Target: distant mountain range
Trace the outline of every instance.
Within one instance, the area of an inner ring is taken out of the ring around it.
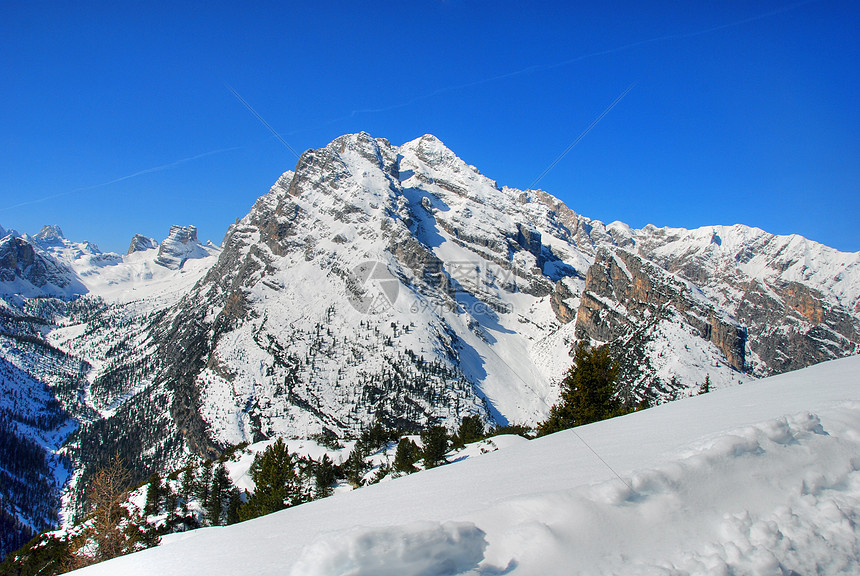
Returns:
[[[844,253],[797,236],[776,236],[748,226],[714,226],[691,230],[607,224],[581,216],[545,191],[500,187],[429,134],[399,147],[363,133],[339,137],[323,149],[307,151],[227,233],[220,247],[199,242],[194,226],[173,226],[164,241],[134,235],[127,254],[102,253],[94,244],[68,241],[57,226],[47,226],[35,236],[0,230],[0,421],[10,435],[45,451],[44,465],[33,468],[44,482],[25,499],[22,490],[2,494],[3,514],[22,524],[21,533],[43,529],[78,510],[87,475],[118,452],[142,481],[151,472],[177,468],[192,454],[213,456],[230,444],[279,436],[352,435],[376,421],[407,429],[434,421],[453,427],[464,415],[477,414],[489,422],[533,424],[546,417],[577,341],[610,345],[622,366],[623,395],[631,402],[659,403],[693,393],[707,378],[714,389],[860,352],[860,253]],[[35,495],[54,503],[53,512],[31,505]]]

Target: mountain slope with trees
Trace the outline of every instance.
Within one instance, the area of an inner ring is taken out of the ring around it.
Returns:
[[[97,470],[119,453],[136,484],[200,460],[215,460],[231,446],[277,439],[358,436],[379,420],[386,428],[416,432],[439,424],[452,430],[470,416],[489,426],[532,426],[544,421],[561,397],[561,384],[579,342],[607,347],[619,363],[618,394],[628,408],[694,395],[706,382],[714,390],[857,352],[860,345],[860,253],[842,253],[798,237],[778,236],[745,226],[717,226],[691,230],[607,224],[581,216],[544,191],[501,187],[429,134],[399,146],[361,132],[341,137],[322,148],[308,151],[227,231],[221,246],[200,243],[192,226],[175,226],[163,242],[136,236],[127,255],[102,253],[94,244],[68,241],[56,226],[34,236],[7,230],[0,240],[0,412],[19,437],[40,445],[47,464],[36,468],[41,497],[4,495],[4,515],[35,531],[83,515],[85,488]],[[351,479],[358,482],[363,466],[355,459]],[[49,501],[50,514],[32,504]]]
[[[729,389],[720,390],[510,446],[496,452],[300,506],[229,527],[187,534],[179,541],[88,568],[81,574],[185,574],[190,567],[214,576],[239,573],[311,575],[380,572],[384,567],[402,574],[530,574],[787,573],[832,575],[856,572],[860,566],[857,550],[860,537],[855,520],[860,512],[860,480],[856,466],[860,396],[860,357],[852,357]]]

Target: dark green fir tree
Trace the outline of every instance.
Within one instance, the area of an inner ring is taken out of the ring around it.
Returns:
[[[271,513],[303,501],[299,479],[294,469],[293,457],[289,452],[283,439],[279,438],[261,453],[257,454],[251,467],[249,473],[255,484],[255,492],[249,496],[247,503],[239,510],[241,520],[245,520]]]
[[[319,462],[315,463],[314,468],[314,474],[316,497],[321,498],[331,495],[333,486],[336,480],[334,467],[332,461],[326,453]]]
[[[436,425],[422,431],[421,436],[423,447],[423,456],[425,469],[433,468],[445,463],[445,455],[448,450],[448,434],[446,428],[440,425]]]
[[[462,420],[455,437],[455,446],[462,447],[466,444],[476,442],[482,440],[486,435],[484,424],[480,417],[476,415],[464,416]]]
[[[157,472],[150,477],[147,489],[147,495],[143,513],[148,516],[159,514],[161,510],[161,506],[165,495],[165,489],[160,476]]]
[[[417,469],[414,464],[421,458],[421,452],[418,446],[409,437],[404,437],[399,441],[396,451],[393,466],[396,471],[407,474],[414,473]]]
[[[607,346],[588,349],[582,341],[577,348],[573,364],[562,384],[561,401],[551,409],[549,418],[539,426],[539,436],[621,415],[627,411],[618,396],[617,383],[619,367],[610,354]]]

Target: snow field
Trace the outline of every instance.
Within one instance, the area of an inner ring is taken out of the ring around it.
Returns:
[[[493,453],[327,498],[234,526],[199,530],[167,539],[162,546],[86,569],[83,574],[171,575],[187,573],[188,567],[211,576],[242,573],[344,576],[400,574],[405,576],[603,574],[857,574],[860,564],[860,355],[772,378],[679,401],[531,441],[512,442]]]
[[[836,410],[827,421],[832,433],[823,428],[817,416],[805,413],[739,429],[699,445],[689,456],[662,466],[585,487],[508,501],[474,520],[478,526],[507,525],[500,533],[488,530],[489,545],[482,566],[517,567],[516,574],[835,574],[860,569],[857,553],[860,513],[860,475],[858,471],[860,404]]]

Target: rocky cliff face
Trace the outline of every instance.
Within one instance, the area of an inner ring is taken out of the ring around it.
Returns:
[[[66,295],[72,293],[80,286],[75,280],[73,272],[68,268],[43,252],[26,239],[7,234],[0,242],[0,291],[11,295],[18,294],[26,296],[34,296],[39,294]]]
[[[691,346],[707,353],[709,343],[718,350],[723,360],[741,374],[745,369],[746,329],[735,320],[706,299],[695,286],[623,249],[616,248],[599,250],[593,265],[589,268],[576,318],[576,336],[593,344],[611,344],[622,367],[622,380],[629,388],[628,393],[637,400],[659,400],[659,391],[679,389],[690,384],[679,382],[680,370],[663,379],[659,378],[660,368],[672,362],[672,357],[654,356],[642,353],[654,345],[665,335],[664,330],[671,326],[673,332],[687,335],[678,345],[689,351]],[[708,371],[708,366],[700,365],[701,379]]]
[[[131,254],[137,252],[141,252],[160,247],[155,239],[147,237],[141,234],[135,234],[131,240],[127,254]]]
[[[734,317],[748,330],[748,369],[757,375],[768,375],[794,369],[857,352],[860,332],[860,320],[857,313],[860,300],[860,284],[856,278],[860,269],[860,253],[842,253],[798,236],[775,236],[758,229],[738,225],[730,227],[720,226],[696,230],[644,228],[633,237],[638,253],[669,271],[696,284],[707,297]]]
[[[595,262],[589,269],[577,317],[578,336],[602,343],[630,337],[634,332],[642,330],[670,315],[677,317],[687,326],[693,329],[696,336],[715,345],[725,356],[731,366],[741,372],[745,367],[746,330],[734,319],[727,316],[698,294],[697,288],[681,281],[631,253],[619,249],[614,251],[605,250],[598,253]]]
[[[191,258],[201,258],[210,255],[197,239],[197,230],[195,226],[185,226],[173,225],[170,229],[168,236],[159,246],[155,262],[164,267],[175,270],[182,268],[185,261]]]

